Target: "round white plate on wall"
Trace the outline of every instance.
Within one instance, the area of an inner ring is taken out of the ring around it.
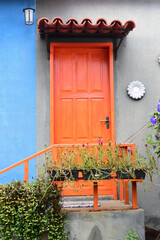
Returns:
[[[137,81],[134,81],[132,82],[128,85],[127,90],[129,96],[134,99],[141,99],[145,94],[145,88],[143,84],[141,82]]]

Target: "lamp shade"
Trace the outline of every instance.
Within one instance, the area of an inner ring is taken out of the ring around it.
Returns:
[[[31,8],[27,8],[23,9],[25,20],[25,24],[28,25],[32,25],[33,24],[34,16],[35,9]]]

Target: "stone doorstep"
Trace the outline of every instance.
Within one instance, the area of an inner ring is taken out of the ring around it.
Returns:
[[[86,201],[82,202],[78,201],[75,202],[71,201],[73,202],[68,202],[62,203],[62,207],[65,208],[82,208],[93,207],[94,204],[93,201]],[[100,201],[99,203],[98,201],[98,207],[102,206],[101,205]]]
[[[69,196],[67,197],[62,197],[62,207],[65,208],[84,208],[93,207],[94,203],[93,200],[93,196]],[[109,195],[107,196],[99,196],[98,208],[99,206],[100,208],[102,200],[103,201],[112,200],[113,200],[113,196]]]
[[[93,207],[94,203],[93,200],[93,196],[74,196],[69,197],[63,197],[62,200],[62,209],[66,210],[68,212],[88,212],[93,211]],[[125,210],[131,210],[132,208],[132,204],[130,203],[126,205],[124,202],[124,201],[117,200],[113,200],[113,197],[111,196],[99,196],[98,201],[98,211],[106,211]]]
[[[66,197],[62,197],[62,202],[68,202],[75,201],[73,202],[80,201],[93,201],[93,196],[64,196]],[[113,200],[113,196],[111,195],[104,196],[106,195],[102,196],[98,196],[98,199],[102,201],[103,200]]]

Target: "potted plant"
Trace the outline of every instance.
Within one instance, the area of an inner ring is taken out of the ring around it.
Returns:
[[[52,159],[52,157],[49,158],[49,164],[47,164],[47,171],[49,174],[52,181],[64,181],[64,180],[68,181],[72,181],[72,180],[76,181],[78,180],[79,168],[77,157],[78,152],[76,148],[75,151],[69,150],[69,148],[65,148],[64,150],[59,148],[58,150],[58,154],[56,158],[57,159]]]
[[[117,178],[120,179],[145,179],[145,174],[147,170],[147,164],[145,160],[145,157],[139,154],[137,150],[133,154],[132,152],[129,148],[128,150],[129,154],[124,152],[122,156],[121,157],[121,161],[118,162],[117,167]],[[133,155],[133,161],[131,161],[131,155]]]
[[[81,163],[80,167],[82,171],[84,180],[93,180],[106,179],[110,179],[111,177],[111,171],[107,163],[106,151],[103,146],[103,143],[99,138],[98,142],[98,146],[91,146],[83,144],[81,147]]]

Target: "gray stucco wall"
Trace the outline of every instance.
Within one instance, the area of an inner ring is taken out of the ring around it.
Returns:
[[[70,240],[82,240],[80,239],[87,240],[124,240],[125,236],[127,235],[127,231],[132,230],[130,229],[135,229],[141,240],[145,240],[144,227],[144,210],[138,209],[139,210],[121,211],[116,211],[94,212],[80,212],[68,213],[67,218],[68,223],[66,226],[66,234],[67,232]]]
[[[54,0],[37,0],[37,20],[42,17],[47,17],[51,20],[55,17],[60,17],[65,21],[70,18],[76,18],[80,23],[83,18],[88,17],[94,22],[100,17],[104,17],[108,23],[115,19],[119,19],[123,23],[127,20],[134,20],[136,24],[136,28],[127,37],[123,42],[118,53],[118,60],[114,62],[114,75],[115,97],[115,107],[116,141],[122,143],[131,135],[149,120],[149,113],[153,112],[160,97],[160,65],[157,60],[160,54],[160,30],[159,26],[160,14],[160,0],[101,0],[81,0],[77,1],[73,0],[58,1]],[[37,30],[37,45],[37,111],[37,138],[38,150],[44,148],[44,145],[50,145],[50,128],[49,81],[49,63],[46,47],[44,40],[40,39]],[[141,183],[138,188],[138,203],[145,211],[145,220],[148,227],[160,229],[160,186],[154,186],[150,192],[145,192]],[[141,81],[146,86],[146,93],[144,98],[139,101],[134,101],[127,96],[126,89],[129,83],[135,80]],[[143,138],[149,132],[146,128],[134,141],[138,147],[140,152],[144,154],[144,147]],[[155,181],[160,185],[160,180],[158,179]],[[149,188],[147,181],[145,185]]]
[[[126,239],[127,231],[134,229],[136,233],[140,238],[140,240],[145,240],[144,221],[144,209],[136,209],[138,210],[123,211],[119,211],[85,212],[71,212],[67,214],[67,223],[65,227],[66,233],[68,236],[69,240],[122,240]],[[46,233],[41,236],[41,240],[48,240]]]

